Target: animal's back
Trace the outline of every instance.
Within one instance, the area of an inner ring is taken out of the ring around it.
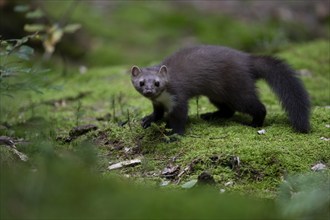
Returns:
[[[212,98],[214,96],[221,96],[224,98],[234,95],[235,91],[240,90],[240,94],[245,91],[247,92],[254,88],[253,81],[249,73],[249,55],[243,52],[235,50],[230,48],[218,46],[196,46],[180,50],[164,60],[162,64],[168,66],[171,87],[176,89],[176,93],[190,97],[200,95],[205,95]]]

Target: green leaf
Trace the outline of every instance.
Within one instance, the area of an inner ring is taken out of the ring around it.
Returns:
[[[23,45],[19,47],[19,51],[17,52],[22,53],[29,55],[33,55],[34,51],[34,49],[26,45]]]
[[[63,28],[63,31],[66,33],[73,33],[77,31],[77,30],[81,28],[81,24],[70,24],[66,26]]]
[[[18,5],[14,7],[14,11],[17,12],[28,12],[26,11],[30,10],[30,6],[28,5]]]
[[[44,16],[44,13],[39,9],[37,9],[31,12],[29,12],[26,14],[26,18],[33,19],[35,19],[40,18]]]
[[[0,95],[6,96],[12,98],[14,98],[14,96],[8,93],[5,93],[0,90]]]
[[[29,36],[25,36],[27,37],[24,37],[20,39],[16,40],[16,42],[13,48],[14,49],[20,46],[28,41],[30,37]]]
[[[34,51],[34,49],[28,46],[24,45],[23,45],[21,46],[20,46],[18,51],[17,53],[18,57],[25,60],[29,60],[32,55],[33,55]]]
[[[40,90],[37,86],[31,85],[30,85],[27,87],[36,93],[40,94],[44,94],[43,93],[41,90],[41,88]]]
[[[0,57],[3,56],[9,55],[8,54],[8,52],[6,51],[0,51]]]
[[[27,61],[31,59],[30,58],[29,56],[25,54],[17,53],[17,55],[19,58]]]
[[[4,66],[0,66],[0,70],[1,74],[2,77],[6,77],[15,76],[19,73],[24,72],[22,73],[27,73],[31,72],[31,68],[23,68],[18,66],[8,67]]]
[[[17,72],[27,73],[31,73],[32,72],[32,68],[23,68],[21,69]]]
[[[196,185],[197,181],[197,179],[192,179],[194,180],[191,180],[183,184],[181,187],[187,189],[191,188]]]
[[[3,47],[8,45],[8,42],[5,40],[0,40],[0,46]]]
[[[10,44],[8,44],[5,49],[6,49],[7,52],[13,50],[14,47]]]
[[[24,30],[28,32],[35,32],[44,31],[46,30],[46,26],[45,25],[37,24],[25,24],[24,26]]]

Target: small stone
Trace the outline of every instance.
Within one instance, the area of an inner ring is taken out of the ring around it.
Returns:
[[[321,171],[325,169],[326,169],[326,165],[322,164],[323,163],[319,163],[315,165],[310,169],[313,171]]]
[[[233,185],[233,181],[230,181],[224,184],[226,187],[231,186]]]
[[[224,189],[220,189],[220,193],[224,193],[226,190]]]
[[[313,75],[311,71],[307,69],[301,69],[297,71],[298,74],[302,76],[309,77],[311,77]]]
[[[164,181],[160,183],[160,186],[165,186],[169,185],[170,181]]]
[[[124,149],[125,153],[129,153],[131,150],[132,149],[128,147],[124,147]]]
[[[259,130],[256,132],[260,135],[262,135],[266,133],[266,130],[264,129],[260,130]]]
[[[321,136],[320,140],[329,141],[330,141],[330,138],[322,137]]]
[[[88,68],[86,66],[82,65],[80,67],[79,65],[79,70],[80,74],[85,74],[88,70]]]

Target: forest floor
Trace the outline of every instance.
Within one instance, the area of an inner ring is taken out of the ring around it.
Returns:
[[[299,175],[308,176],[316,173],[310,169],[318,163],[330,167],[329,129],[330,125],[330,112],[329,42],[317,41],[309,43],[294,45],[277,54],[298,71],[310,95],[312,104],[311,119],[312,131],[308,134],[295,133],[289,123],[286,115],[269,87],[263,82],[258,82],[259,93],[268,113],[263,127],[259,129],[243,126],[241,122],[246,122],[251,119],[243,114],[236,113],[232,119],[213,122],[206,122],[200,119],[198,115],[215,109],[203,96],[196,103],[196,99],[190,101],[189,120],[185,134],[176,141],[168,143],[164,123],[156,124],[147,129],[141,129],[140,119],[151,112],[151,103],[136,92],[130,82],[129,66],[102,67],[92,68],[85,71],[76,70],[73,74],[61,77],[54,73],[48,74],[46,81],[52,89],[44,89],[41,94],[30,91],[17,93],[14,98],[5,96],[1,101],[3,110],[1,116],[1,135],[11,138],[18,151],[28,156],[28,162],[19,162],[17,155],[12,153],[11,148],[0,147],[2,168],[7,167],[13,168],[22,166],[41,175],[37,178],[26,179],[28,187],[44,186],[40,178],[47,182],[52,177],[44,166],[49,163],[50,170],[63,169],[53,165],[68,160],[74,161],[100,178],[106,179],[115,176],[140,184],[172,191],[182,188],[194,188],[196,183],[210,183],[216,192],[234,193],[261,199],[278,199],[281,194],[280,186],[287,184],[291,177]],[[8,191],[16,192],[15,183],[23,177],[9,178],[8,170],[3,175],[13,187],[6,186]],[[316,184],[321,190],[329,181],[329,168],[321,173],[321,181]],[[299,192],[303,188],[292,183],[286,196]],[[128,162],[117,169],[108,166]],[[76,178],[75,174],[67,173],[68,180]],[[29,193],[30,188],[23,188],[21,194]],[[261,129],[265,129],[264,135],[257,132]]]

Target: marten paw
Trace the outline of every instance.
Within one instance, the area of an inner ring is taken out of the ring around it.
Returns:
[[[142,119],[141,124],[144,129],[150,127],[151,123],[155,121],[154,115],[152,114],[147,116]]]
[[[209,121],[214,120],[219,118],[217,114],[215,113],[217,112],[208,112],[210,113],[205,113],[200,115],[200,118],[206,121]]]

